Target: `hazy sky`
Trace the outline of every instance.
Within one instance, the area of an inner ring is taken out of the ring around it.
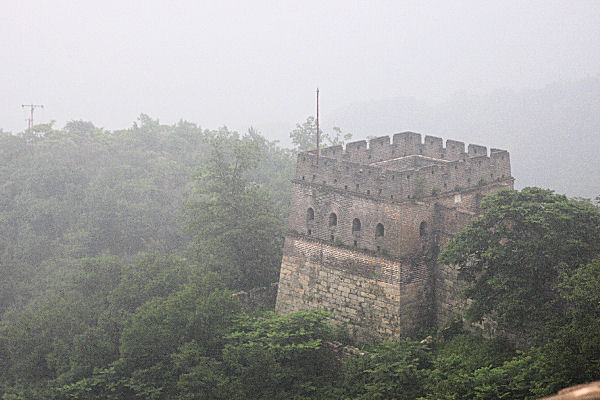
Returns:
[[[224,125],[239,129],[276,123],[292,126],[314,112],[314,89],[320,87],[323,114],[347,104],[408,95],[434,104],[445,100],[457,92],[484,94],[500,88],[537,88],[552,82],[598,76],[600,69],[600,1],[448,1],[430,2],[272,1],[268,2],[186,1],[1,1],[0,48],[2,53],[0,89],[0,127],[16,133],[26,127],[27,113],[21,109],[21,103],[42,103],[46,108],[35,113],[36,123],[55,119],[59,128],[71,119],[86,119],[108,129],[129,127],[141,112],[168,124],[184,118],[209,129]]]

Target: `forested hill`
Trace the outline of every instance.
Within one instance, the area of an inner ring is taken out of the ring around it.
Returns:
[[[84,121],[71,121],[62,129],[54,129],[52,124],[37,126],[19,136],[0,132],[0,397],[14,399],[55,398],[85,398],[71,392],[95,392],[87,384],[96,371],[106,383],[94,398],[156,398],[156,392],[172,398],[165,386],[172,385],[166,377],[134,379],[131,374],[151,366],[147,358],[157,358],[156,368],[173,368],[161,358],[160,344],[168,359],[183,342],[203,340],[196,334],[177,339],[155,333],[156,319],[177,321],[178,326],[192,324],[189,307],[196,318],[212,320],[203,337],[209,342],[220,341],[219,325],[228,326],[240,307],[231,292],[276,283],[280,264],[283,232],[288,211],[290,182],[294,169],[295,153],[268,141],[252,129],[242,136],[225,128],[210,132],[188,122],[165,126],[143,114],[130,129],[106,131]],[[107,380],[125,354],[146,357],[146,361],[127,359],[128,367]],[[133,341],[130,350],[124,348],[127,334]],[[140,342],[148,344],[146,355],[141,354]],[[141,319],[134,316],[144,307]],[[111,391],[107,386],[120,386]]]
[[[572,199],[536,188],[499,192],[482,200],[484,215],[452,240],[441,255],[441,261],[458,266],[468,285],[466,294],[473,300],[464,316],[472,322],[493,321],[502,335],[490,340],[468,333],[458,319],[440,330],[426,325],[412,337],[392,342],[355,343],[348,332],[327,322],[329,314],[320,309],[277,317],[271,307],[248,308],[235,293],[277,282],[296,152],[282,148],[252,130],[243,135],[224,129],[208,131],[186,122],[165,126],[143,114],[130,129],[108,132],[82,121],[69,122],[62,130],[44,124],[18,136],[0,133],[0,397],[5,400],[52,399],[372,399],[537,399],[563,387],[600,378],[600,208],[593,201]],[[312,146],[315,121],[311,117],[289,134],[297,150]],[[322,136],[330,145],[349,138],[338,129]]]
[[[171,253],[188,247],[190,236],[184,228],[183,206],[197,186],[210,152],[210,140],[218,136],[230,145],[240,138],[225,128],[219,131],[204,130],[191,123],[181,122],[173,126],[160,124],[146,115],[142,115],[130,129],[110,132],[97,128],[90,122],[72,121],[59,131],[48,125],[39,125],[32,131],[19,136],[0,133],[0,258],[2,273],[0,296],[0,312],[13,303],[29,296],[51,282],[69,260],[106,255],[113,255],[126,262],[132,261],[139,252]],[[289,181],[294,169],[292,153],[269,142],[253,131],[245,139],[253,142],[260,154],[257,164],[250,168],[248,179],[264,186],[270,193],[276,213],[280,217],[287,214]]]

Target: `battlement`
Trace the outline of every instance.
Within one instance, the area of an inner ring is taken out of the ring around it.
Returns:
[[[422,155],[428,157],[450,161],[463,160],[470,157],[487,156],[488,152],[485,146],[469,144],[465,152],[465,142],[456,141],[448,139],[445,144],[443,138],[428,136],[422,138],[421,134],[412,132],[394,133],[391,143],[389,135],[372,139],[368,141],[364,140],[347,143],[344,150],[343,146],[332,146],[321,150],[321,156],[364,164],[413,155]],[[491,152],[503,150],[492,149]],[[315,153],[314,150],[306,153]]]
[[[342,190],[394,201],[435,196],[442,193],[458,191],[509,179],[511,180],[510,158],[508,151],[492,148],[488,154],[486,146],[469,144],[465,153],[465,143],[447,139],[445,147],[442,138],[426,136],[423,142],[420,134],[412,132],[393,134],[392,142],[388,136],[348,143],[345,148],[338,146],[321,149],[318,165],[315,150],[298,154],[296,180],[308,183],[330,186]]]

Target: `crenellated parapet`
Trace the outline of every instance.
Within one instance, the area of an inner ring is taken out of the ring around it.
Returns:
[[[408,132],[393,134],[391,142],[389,136],[385,136],[374,138],[368,141],[364,140],[347,143],[345,149],[341,146],[334,146],[322,149],[320,155],[326,157],[355,162],[363,164],[412,155],[422,155],[428,157],[450,161],[463,160],[467,158],[488,155],[487,147],[469,143],[465,151],[465,143],[448,139],[445,144],[442,138],[431,136],[422,137],[420,133]],[[314,150],[307,153],[315,153]]]
[[[388,136],[348,143],[345,148],[338,146],[321,149],[318,165],[315,150],[298,154],[296,181],[329,186],[341,190],[393,201],[398,201],[439,195],[443,193],[455,192],[496,182],[512,179],[511,174],[509,153],[505,150],[491,149],[489,155],[486,146],[469,144],[466,152],[464,142],[447,140],[445,147],[442,138],[426,136],[422,142],[420,134],[409,132],[395,134],[391,142]]]

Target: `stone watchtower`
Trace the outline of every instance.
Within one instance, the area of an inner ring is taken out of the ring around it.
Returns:
[[[321,149],[318,165],[315,150],[298,154],[289,222],[285,240],[276,308],[281,313],[320,308],[333,312],[334,320],[346,326],[358,337],[392,338],[402,336],[424,325],[441,324],[457,313],[462,304],[454,268],[436,264],[437,251],[455,233],[466,225],[479,211],[479,203],[482,197],[501,188],[512,188],[509,154],[505,151],[476,145],[468,145],[466,153],[464,143],[447,139],[445,148],[442,138],[426,136],[423,143],[420,133],[405,132],[394,135],[391,144],[388,136],[362,141]]]

